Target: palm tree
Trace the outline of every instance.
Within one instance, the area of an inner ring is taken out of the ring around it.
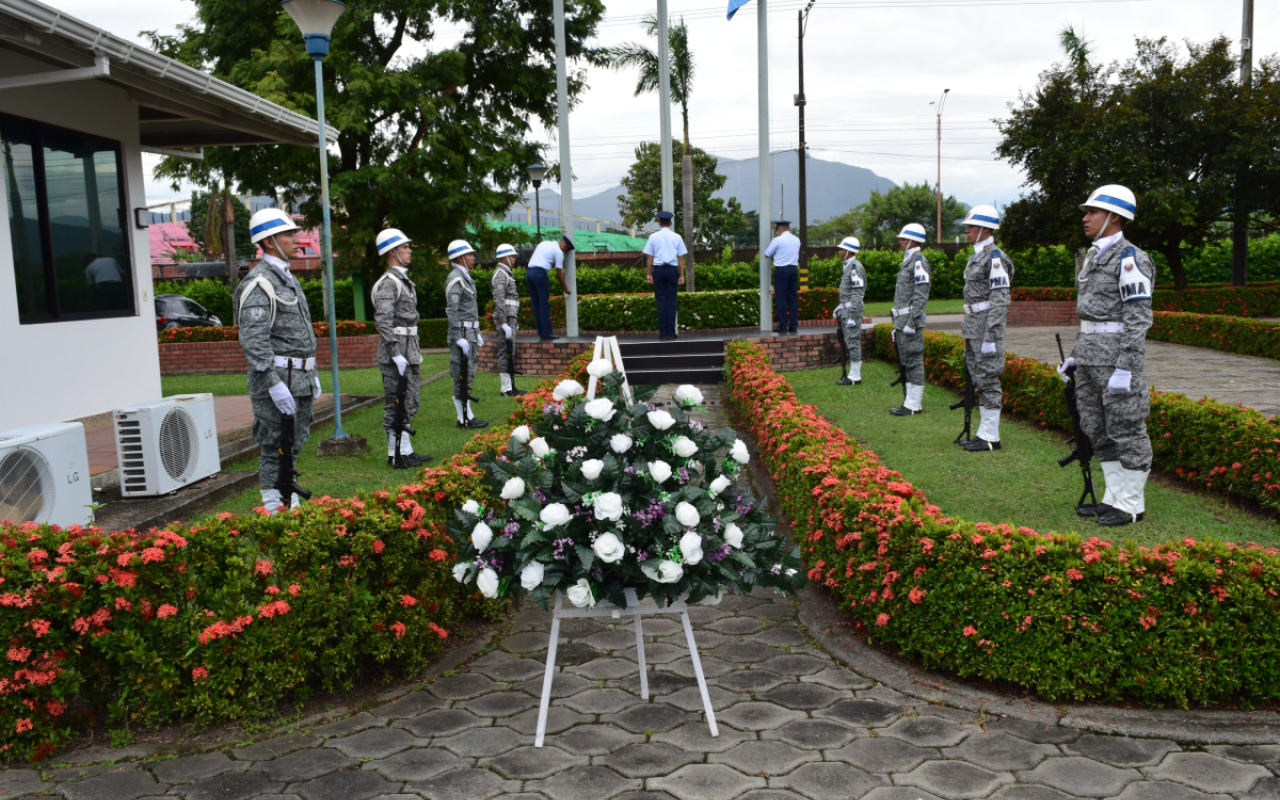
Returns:
[[[688,105],[695,72],[694,61],[688,45],[688,30],[682,18],[679,24],[669,27],[669,61],[671,101],[680,104],[683,124],[684,154],[682,160],[683,233],[687,240],[690,251],[686,261],[687,291],[694,291],[693,249],[694,245],[693,226],[693,164],[691,154]],[[608,50],[608,65],[615,69],[637,67],[640,72],[634,95],[659,91],[659,61],[656,51],[640,43],[628,43]],[[643,21],[648,36],[656,38],[658,31],[658,20],[655,14],[648,14]]]

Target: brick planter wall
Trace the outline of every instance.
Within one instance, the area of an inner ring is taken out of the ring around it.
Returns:
[[[594,346],[594,342],[517,342],[515,367],[518,371],[517,380],[523,377],[544,377],[558,375],[564,371],[574,357]],[[497,374],[497,362],[501,349],[506,346],[491,338],[479,350],[478,370],[492,374]]]
[[[774,369],[779,372],[839,367],[840,347],[836,332],[827,333],[761,337],[752,340],[762,347],[768,356]],[[864,354],[870,352],[872,330],[869,321],[862,334],[862,346]]]
[[[239,341],[159,344],[160,369],[161,375],[226,373],[242,373],[248,370]],[[376,334],[369,336],[343,337],[338,339],[339,361],[342,368],[365,368],[377,366],[377,349],[379,338]],[[329,369],[331,365],[329,340],[325,338],[318,341],[316,353],[318,368]]]
[[[1075,300],[1068,301],[1012,301],[1007,316],[1006,325],[1011,326],[1062,326],[1067,325],[1078,326],[1080,321],[1076,313],[1077,304]]]

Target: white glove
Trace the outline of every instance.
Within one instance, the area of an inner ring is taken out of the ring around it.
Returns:
[[[843,304],[839,304],[833,309],[832,316],[833,319],[837,319],[841,310],[844,308]]]
[[[470,348],[468,340],[464,338],[457,339],[457,344],[460,350],[464,354],[468,354]]]
[[[1130,371],[1117,368],[1113,373],[1108,382],[1108,392],[1115,394],[1128,394],[1131,390],[1132,375]]]
[[[407,359],[400,355],[392,356],[392,360],[398,370],[399,375],[404,375],[408,364]]]
[[[322,385],[318,376],[318,375],[313,376],[315,391],[315,396],[317,397],[323,393]]]
[[[1067,375],[1067,371],[1075,366],[1076,364],[1074,357],[1068,357],[1065,362],[1057,366],[1057,371],[1061,379],[1064,383],[1068,383],[1070,379]]]
[[[513,333],[512,329],[509,325],[504,323],[501,327],[507,339],[513,338]]]
[[[860,324],[860,320],[855,318],[851,317],[846,320],[846,326],[855,326]]]
[[[981,347],[981,352],[984,354],[993,354],[996,352],[996,348],[994,342],[988,342],[984,341]]]
[[[279,382],[270,387],[269,394],[279,411],[284,415],[293,415],[296,411],[296,402],[290,391],[289,387],[283,382]]]
[[[903,332],[908,335],[912,335],[916,332],[915,329],[909,326],[904,326]]]
[[[485,342],[481,333],[478,329],[477,332],[477,347],[484,346]]]

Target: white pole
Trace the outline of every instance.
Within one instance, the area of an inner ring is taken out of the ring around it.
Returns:
[[[572,177],[570,150],[569,107],[567,80],[567,64],[564,10],[564,0],[554,0],[554,19],[556,42],[558,118],[560,159],[561,219],[564,233],[571,241],[575,239],[572,222],[573,218]],[[566,298],[566,335],[575,338],[578,334],[578,308],[577,303],[575,250],[565,253],[564,274],[569,294]]]
[[[767,0],[757,0],[758,28],[758,64],[759,194],[758,200],[759,226],[760,312],[760,328],[763,333],[772,330],[772,315],[770,297],[770,270],[764,254],[770,240],[771,184],[771,172],[769,127],[770,123],[769,102],[767,10]]]
[[[667,0],[657,0],[660,115],[661,181],[661,210],[673,211],[674,183],[671,119],[669,32]]]

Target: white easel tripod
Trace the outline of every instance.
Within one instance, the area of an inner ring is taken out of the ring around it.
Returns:
[[[626,588],[624,592],[626,608],[620,607],[608,602],[598,603],[590,608],[565,607],[562,595],[557,591],[552,612],[552,621],[535,742],[536,747],[543,747],[556,659],[561,620],[568,618],[609,617],[619,619],[624,615],[634,617],[642,699],[648,700],[649,696],[642,621],[643,615],[666,614],[680,614],[711,735],[718,736],[718,730],[688,612],[688,606],[683,600],[664,606],[658,606],[652,597],[646,597],[644,603],[638,600],[634,589]],[[634,399],[631,388],[625,380],[626,375],[616,337],[597,337],[594,352],[594,359],[607,358],[624,377],[623,394],[629,403]],[[597,378],[591,376],[586,397],[594,400],[598,382]]]

